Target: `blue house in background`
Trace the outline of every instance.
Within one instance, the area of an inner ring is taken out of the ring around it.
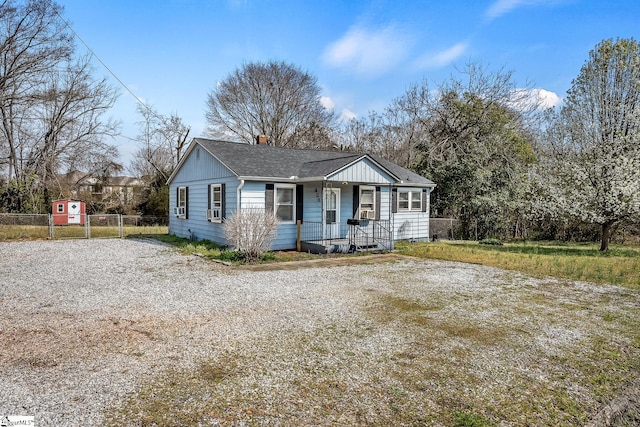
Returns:
[[[232,245],[226,240],[223,225],[224,219],[239,209],[260,209],[273,211],[279,219],[277,235],[270,249],[277,250],[296,249],[320,253],[337,251],[390,250],[396,240],[429,240],[429,195],[435,183],[408,170],[376,156],[349,152],[294,149],[270,146],[264,143],[249,144],[194,138],[178,166],[168,181],[170,188],[170,211],[169,234],[195,239],[207,239],[222,245]]]

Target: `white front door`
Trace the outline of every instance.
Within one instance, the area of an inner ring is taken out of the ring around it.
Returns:
[[[81,215],[80,202],[76,201],[68,201],[68,224],[81,224]]]
[[[333,239],[340,238],[340,189],[324,188],[324,202],[323,219],[324,239]]]

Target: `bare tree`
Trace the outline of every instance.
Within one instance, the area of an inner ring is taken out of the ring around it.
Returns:
[[[191,127],[183,123],[182,119],[175,114],[164,116],[160,114],[152,108],[143,104],[139,104],[137,110],[143,119],[139,123],[141,133],[138,137],[139,146],[131,166],[136,173],[142,176],[155,176],[165,182],[178,164],[184,153]]]
[[[330,136],[337,120],[334,112],[324,108],[320,101],[321,90],[314,76],[296,67],[283,62],[271,61],[264,63],[249,63],[237,69],[208,94],[206,116],[210,136],[222,139],[235,139],[254,144],[256,135],[266,135],[270,144],[288,147],[314,146],[317,137],[323,140],[322,146],[332,145],[326,141]]]
[[[228,241],[232,242],[235,248],[244,254],[247,261],[251,262],[259,259],[262,253],[268,249],[275,238],[278,221],[276,215],[272,212],[266,212],[262,209],[249,209],[239,210],[233,213],[229,218],[225,219],[224,226],[225,235]]]
[[[341,144],[341,148],[358,152],[363,152],[367,151],[368,143],[368,130],[369,132],[368,122],[362,118],[352,118],[346,122],[341,130],[339,138]]]
[[[1,147],[6,164],[8,180],[24,178],[21,165],[23,158],[21,133],[27,113],[33,102],[32,94],[40,89],[40,85],[45,81],[47,72],[55,68],[60,62],[69,60],[73,52],[72,38],[58,16],[62,8],[48,0],[35,0],[26,2],[6,0],[0,4],[0,69],[0,112],[2,121],[1,134]]]
[[[94,157],[99,158],[110,157],[109,162],[114,163],[118,155],[116,149],[105,142],[107,138],[114,136],[118,130],[118,123],[105,119],[105,115],[115,102],[118,93],[104,80],[94,80],[89,57],[74,59],[74,43],[61,16],[62,8],[49,0],[33,0],[25,2],[6,0],[0,4],[0,127],[0,152],[6,161],[2,172],[6,172],[6,184],[18,188],[29,187],[43,195],[42,201],[46,206],[49,192],[61,190],[57,182],[57,175],[64,170],[70,170],[80,165],[95,165],[102,162],[90,160]],[[97,171],[85,170],[90,173]]]
[[[179,163],[183,156],[190,131],[190,127],[184,124],[181,118],[174,114],[167,117],[160,114],[154,109],[141,103],[138,107],[138,112],[143,119],[138,123],[141,132],[138,136],[139,147],[130,165],[131,170],[146,181],[147,187],[142,196],[138,208],[139,212],[146,215],[160,216],[168,214],[169,196],[167,180]]]
[[[117,91],[104,80],[95,81],[91,75],[90,57],[83,57],[76,61],[58,66],[64,69],[54,69],[44,74],[46,78],[39,91],[33,94],[34,105],[31,110],[34,121],[24,131],[28,133],[30,141],[29,148],[22,153],[27,156],[26,170],[37,175],[46,187],[51,189],[60,171],[78,169],[79,165],[85,166],[84,171],[90,174],[98,173],[103,170],[103,157],[109,157],[108,162],[113,164],[118,155],[114,147],[104,142],[105,138],[110,138],[117,134],[119,123],[103,118],[117,100]],[[85,169],[92,165],[101,165],[94,169]]]

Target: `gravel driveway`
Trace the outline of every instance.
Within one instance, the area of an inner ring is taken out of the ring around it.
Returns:
[[[157,384],[165,373],[190,369],[205,360],[218,360],[232,353],[236,359],[264,358],[252,365],[260,379],[243,374],[242,384],[234,383],[233,390],[246,387],[243,397],[260,389],[265,405],[279,405],[277,412],[289,412],[288,418],[264,412],[257,425],[317,424],[352,425],[377,416],[364,402],[350,402],[361,411],[321,412],[321,403],[302,410],[300,387],[293,398],[284,391],[304,378],[294,367],[310,364],[310,354],[292,352],[271,358],[262,357],[266,341],[280,349],[295,345],[300,338],[331,333],[332,343],[340,337],[358,336],[342,343],[351,350],[325,348],[314,353],[318,358],[305,374],[310,381],[317,381],[317,366],[324,366],[331,375],[342,375],[335,393],[348,391],[356,395],[374,380],[355,377],[353,364],[360,362],[347,358],[360,351],[370,360],[385,360],[386,354],[405,354],[416,343],[391,328],[375,326],[370,310],[375,310],[380,296],[391,297],[402,294],[403,301],[424,301],[427,286],[435,314],[450,300],[474,301],[481,309],[473,315],[483,317],[488,326],[498,318],[510,323],[515,320],[489,302],[499,298],[504,306],[509,303],[509,288],[532,289],[541,285],[539,281],[487,267],[434,261],[406,260],[368,265],[277,271],[242,271],[181,254],[159,243],[137,240],[95,240],[35,241],[0,243],[0,415],[35,415],[37,426],[82,425],[105,425],[105,417],[128,405],[144,383]],[[553,354],[580,338],[591,321],[587,317],[546,325],[531,315],[520,327],[531,331],[531,345]],[[555,297],[596,305],[603,294],[607,310],[621,310],[617,305],[622,298],[628,306],[628,293],[620,288],[596,288],[588,295],[580,295],[580,284]],[[238,425],[239,415],[221,415],[210,410],[197,421],[209,425]],[[495,353],[481,363],[489,367],[503,356]],[[332,372],[331,360],[336,360],[347,372]],[[384,369],[371,363],[372,375],[384,376]],[[466,308],[448,310],[463,319]],[[520,369],[537,375],[535,364]],[[242,416],[255,416],[251,409],[241,408]],[[446,319],[442,313],[436,316],[441,325]],[[215,383],[222,388],[222,373]],[[514,363],[528,364],[524,357]],[[491,375],[502,375],[497,368]]]

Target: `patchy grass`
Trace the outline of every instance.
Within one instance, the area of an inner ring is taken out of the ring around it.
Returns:
[[[490,246],[467,242],[463,243],[438,242],[436,243],[400,243],[396,246],[400,253],[417,257],[476,263],[522,272],[537,277],[549,276],[605,284],[614,284],[640,290],[640,248],[615,246],[607,252],[600,252],[595,245],[589,244],[527,243],[510,243],[503,246]]]
[[[221,246],[208,240],[201,240],[193,242],[188,239],[174,236],[174,235],[165,234],[159,235],[147,236],[171,245],[177,247],[183,254],[188,255],[198,254],[209,259],[215,259],[230,262],[234,264],[241,264],[245,263],[243,255],[238,251],[229,249]],[[292,251],[266,251],[262,255],[258,263],[296,261],[300,260],[315,259],[321,256]]]
[[[405,285],[361,289],[365,297],[349,319],[320,323],[311,329],[299,329],[293,325],[274,334],[231,343],[232,350],[198,361],[189,367],[165,369],[141,381],[136,392],[114,410],[107,411],[107,425],[174,426],[233,425],[442,426],[582,426],[632,380],[640,375],[640,334],[636,325],[640,315],[636,291],[595,293],[566,283],[544,282],[537,286],[508,284],[505,289],[469,291],[460,298],[460,290],[406,285],[419,282],[420,272],[407,270]]]
[[[48,225],[0,225],[0,241],[9,240],[46,239],[50,238]],[[169,231],[167,226],[132,226],[127,225],[123,226],[123,237],[147,235],[152,236],[165,234]],[[86,238],[85,225],[54,226],[54,239],[69,238]],[[107,226],[91,225],[91,237],[95,238],[108,237],[118,237],[119,229],[115,226]]]
[[[185,255],[192,255],[196,254],[208,259],[215,259],[236,264],[240,264],[244,262],[244,256],[238,251],[228,249],[208,240],[192,241],[188,239],[166,234],[166,235],[151,236],[155,239],[171,245],[179,249],[180,252]],[[269,260],[273,258],[272,254],[268,252],[262,256],[261,261]]]

